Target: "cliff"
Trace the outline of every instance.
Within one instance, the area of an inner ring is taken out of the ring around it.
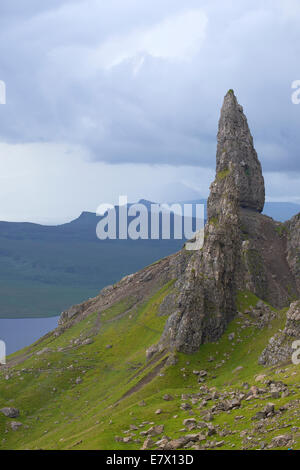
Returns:
[[[199,349],[200,344],[219,339],[229,322],[237,315],[236,298],[238,291],[248,290],[275,307],[282,307],[289,304],[292,299],[300,297],[297,282],[299,264],[295,263],[295,252],[299,247],[299,232],[295,222],[291,221],[284,225],[276,222],[270,218],[261,214],[264,206],[265,190],[261,166],[254,148],[253,141],[243,110],[231,89],[224,98],[219,124],[216,164],[216,179],[211,185],[208,201],[208,222],[205,229],[205,240],[202,250],[194,253],[185,271],[175,285],[177,295],[172,294],[166,302],[169,306],[169,315],[161,343],[176,350],[191,353]]]

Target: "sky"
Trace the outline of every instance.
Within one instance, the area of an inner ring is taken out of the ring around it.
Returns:
[[[132,202],[142,198],[163,202],[189,200],[206,197],[215,174],[216,134],[221,105],[227,90],[233,88],[246,114],[265,176],[267,200],[300,202],[300,105],[292,103],[292,83],[300,78],[300,2],[296,0],[159,0],[55,0],[44,2],[37,0],[0,0],[0,80],[6,84],[6,104],[0,104],[0,220],[59,223],[73,219],[85,210],[94,211],[102,203],[117,203],[120,195],[127,195]]]

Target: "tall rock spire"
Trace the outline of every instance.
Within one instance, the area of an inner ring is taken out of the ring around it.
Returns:
[[[212,184],[208,202],[208,220],[206,225],[203,248],[191,254],[185,270],[176,283],[173,291],[164,301],[170,313],[159,346],[189,353],[197,351],[202,343],[218,340],[237,312],[236,299],[238,292],[250,291],[262,299],[279,307],[285,306],[291,294],[298,296],[296,277],[297,273],[293,260],[297,251],[297,220],[291,221],[288,241],[280,231],[277,223],[270,218],[261,214],[264,205],[265,191],[262,173],[246,118],[232,90],[225,95],[219,125],[216,164],[216,178]],[[291,259],[286,260],[286,246]]]
[[[235,302],[238,282],[241,277],[242,265],[241,251],[242,253],[241,213],[245,207],[252,213],[259,216],[264,206],[264,180],[245,115],[232,90],[225,95],[219,123],[215,181],[211,185],[208,201],[208,221],[205,228],[205,238],[202,250],[193,254],[183,275],[175,285],[178,290],[177,303],[171,307],[174,313],[168,319],[162,340],[170,345],[174,349],[189,353],[197,350],[202,343],[218,339],[236,313]]]
[[[208,209],[208,215],[214,216],[218,198],[222,197],[223,187],[222,180],[231,174],[232,188],[236,196],[238,204],[240,207],[254,210],[258,212],[262,212],[265,200],[265,194],[264,179],[262,173],[261,165],[258,159],[253,143],[253,139],[248,126],[247,119],[243,112],[243,108],[238,103],[233,91],[229,90],[224,99],[219,122],[218,139],[216,162],[216,179],[215,184],[211,187],[212,192]]]

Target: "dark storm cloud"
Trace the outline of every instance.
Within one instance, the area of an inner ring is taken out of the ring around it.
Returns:
[[[175,0],[169,1],[113,0],[106,2],[77,0],[44,2],[32,1],[22,2],[3,0],[0,9],[1,20],[0,45],[0,79],[5,80],[7,87],[7,105],[0,107],[0,135],[2,140],[10,143],[35,142],[63,142],[82,145],[90,150],[93,159],[114,163],[167,163],[173,165],[196,165],[210,167],[214,166],[218,114],[223,97],[228,88],[234,88],[240,102],[244,106],[264,169],[268,171],[300,171],[298,152],[300,141],[300,107],[291,103],[291,82],[299,78],[300,10],[297,2],[281,1],[184,1]]]

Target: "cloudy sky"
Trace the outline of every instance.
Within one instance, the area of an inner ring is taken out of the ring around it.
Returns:
[[[119,194],[126,194],[131,201],[143,198],[162,201],[195,199],[208,196],[209,185],[214,177],[217,124],[223,97],[229,88],[233,88],[247,115],[258,153],[264,169],[268,199],[300,202],[300,106],[292,103],[292,82],[300,78],[300,1],[293,0],[80,0],[0,0],[0,79],[7,84],[6,105],[0,105],[0,220],[25,220],[54,223],[73,219],[83,210],[95,211],[100,202],[117,202]]]

